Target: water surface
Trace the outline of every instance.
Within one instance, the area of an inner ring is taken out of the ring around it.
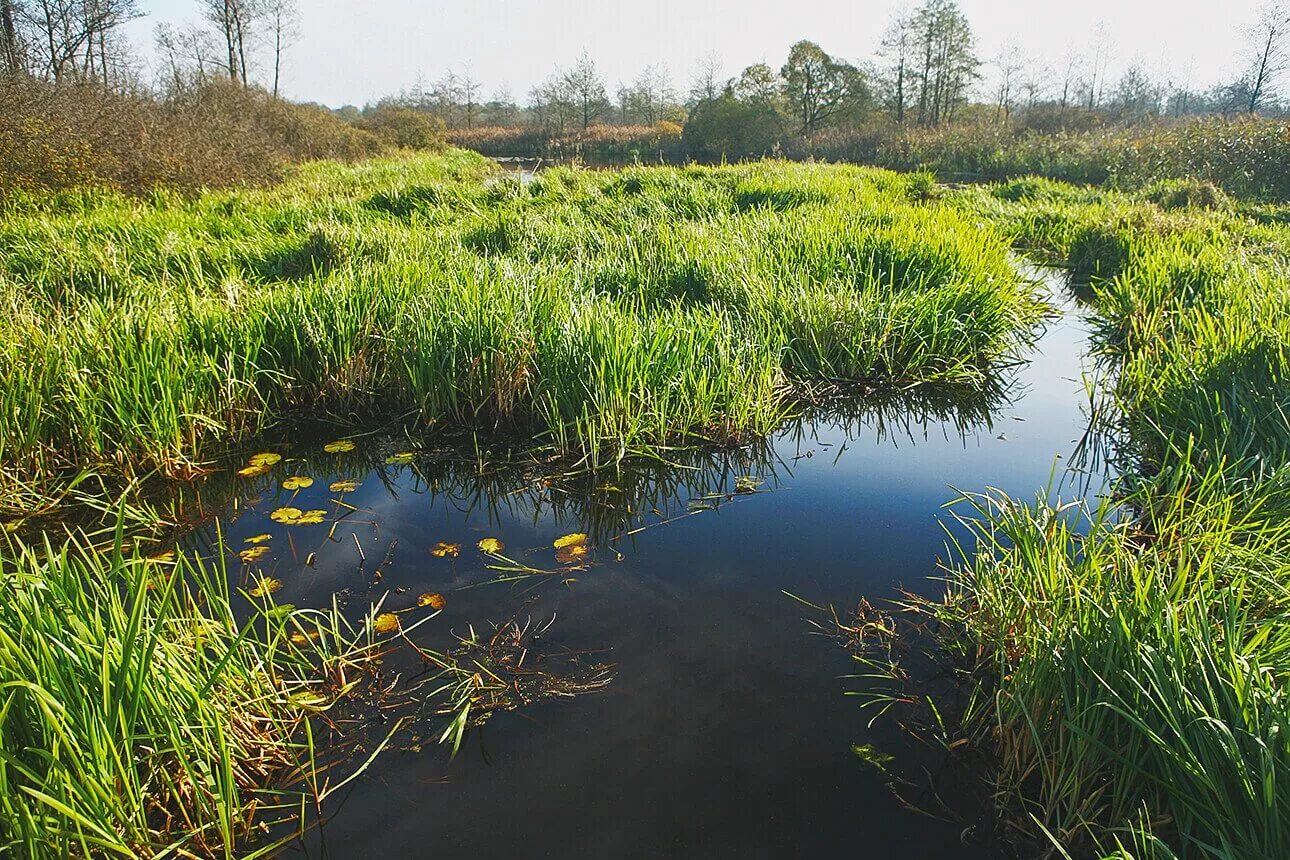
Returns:
[[[300,463],[282,463],[272,482],[295,470],[317,479],[297,496],[273,488],[240,501],[223,536],[229,548],[262,531],[276,535],[258,567],[284,583],[278,600],[319,606],[341,591],[355,613],[385,593],[388,608],[410,608],[424,592],[441,592],[448,602],[430,635],[444,638],[511,617],[554,619],[549,640],[614,663],[614,680],[603,692],[498,714],[470,737],[454,761],[439,747],[385,754],[294,852],[310,857],[639,857],[816,856],[838,852],[871,857],[994,856],[987,846],[963,844],[964,823],[936,820],[909,810],[889,791],[883,774],[851,753],[852,744],[873,743],[911,773],[940,762],[886,724],[869,731],[845,675],[855,666],[835,643],[811,633],[806,610],[783,592],[843,608],[896,595],[901,587],[932,594],[937,561],[944,556],[943,505],[959,490],[994,488],[1026,498],[1047,487],[1056,467],[1066,497],[1078,494],[1061,472],[1087,426],[1080,362],[1086,333],[1081,319],[1072,313],[1052,324],[1002,400],[953,406],[932,398],[794,424],[760,446],[629,469],[619,476],[545,481],[536,469],[493,470],[480,478],[466,462],[371,467],[372,454],[330,455],[309,447]],[[553,539],[577,531],[590,533],[594,563],[587,570],[499,585],[474,544],[486,536],[504,541],[507,555],[537,567],[554,567]],[[281,504],[332,510],[327,484],[341,477],[363,482],[344,499],[358,509],[336,526],[277,527],[266,515]],[[462,545],[460,558],[436,558],[428,550],[441,540]],[[379,459],[399,445],[359,439]],[[755,494],[735,494],[741,476],[761,482]]]

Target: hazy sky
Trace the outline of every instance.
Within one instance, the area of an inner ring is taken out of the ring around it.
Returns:
[[[488,95],[505,85],[519,101],[558,64],[567,64],[586,48],[610,85],[633,79],[646,64],[664,63],[679,89],[687,87],[696,59],[710,51],[721,55],[727,76],[758,60],[779,67],[791,42],[807,37],[829,52],[857,63],[871,57],[893,12],[907,5],[896,0],[652,0],[632,3],[600,0],[299,0],[302,34],[289,53],[283,88],[290,97],[333,105],[361,104],[411,84],[419,71],[432,81],[448,67],[469,68]],[[1259,0],[1094,0],[1055,2],[1044,0],[960,0],[978,38],[980,56],[988,62],[1006,43],[1016,42],[1027,55],[1058,68],[1069,50],[1085,51],[1099,22],[1104,24],[1114,43],[1112,73],[1135,61],[1149,71],[1202,86],[1233,76],[1240,45],[1240,28],[1254,17]],[[197,0],[142,0],[148,16],[130,27],[144,57],[151,56],[151,29],[160,21],[181,22],[194,18]]]

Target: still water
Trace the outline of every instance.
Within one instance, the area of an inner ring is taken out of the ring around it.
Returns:
[[[421,629],[442,640],[512,618],[552,624],[542,642],[612,664],[612,683],[589,696],[550,699],[493,716],[451,760],[442,746],[390,750],[328,810],[330,816],[290,850],[303,857],[795,857],[842,853],[865,857],[986,857],[994,853],[971,838],[972,822],[941,820],[912,811],[889,790],[884,775],[851,753],[853,744],[874,744],[904,773],[936,772],[943,762],[886,723],[869,730],[847,674],[856,666],[838,644],[811,632],[808,609],[784,593],[847,610],[860,599],[892,598],[900,587],[933,594],[937,560],[945,556],[944,505],[956,491],[992,487],[1027,499],[1047,487],[1067,498],[1100,490],[1102,479],[1064,473],[1088,422],[1081,364],[1087,329],[1070,307],[994,401],[954,405],[920,397],[799,423],[752,448],[633,468],[611,477],[545,480],[531,467],[476,474],[470,463],[384,464],[398,443],[359,439],[355,453],[329,455],[311,443],[288,455],[275,475],[225,513],[223,544],[236,551],[248,536],[272,532],[271,550],[253,566],[283,583],[276,600],[323,606],[339,591],[355,615],[384,594],[387,609],[413,608],[423,592],[443,594],[445,609]],[[591,564],[583,570],[483,585],[502,576],[474,546],[485,536],[503,541],[506,556],[538,569],[557,568],[552,541],[569,532],[588,533]],[[267,516],[282,505],[329,510],[328,524],[282,528]],[[330,481],[361,481],[343,500],[355,508],[333,529]],[[296,494],[277,488],[283,474],[312,475],[315,485]],[[461,545],[460,557],[437,557],[428,551],[441,541]],[[219,541],[210,530],[196,538],[210,547]]]

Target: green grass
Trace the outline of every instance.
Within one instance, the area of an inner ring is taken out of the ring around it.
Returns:
[[[0,854],[28,857],[248,856],[254,842],[266,847],[260,827],[265,821],[287,820],[313,792],[319,763],[305,721],[335,694],[326,681],[339,662],[357,665],[365,647],[328,613],[266,609],[243,625],[234,620],[225,572],[183,556],[162,562],[122,549],[118,542],[100,549],[78,539],[60,546],[10,547],[0,559],[0,580],[6,598],[0,602]],[[320,635],[296,646],[288,634],[307,629]]]
[[[993,751],[998,802],[1015,827],[1076,856],[1248,858],[1290,856],[1290,704],[1284,689],[1290,680],[1290,419],[1289,340],[1290,232],[1269,208],[1216,206],[1202,193],[1190,205],[1158,190],[1133,196],[1031,180],[954,192],[959,204],[990,219],[1018,245],[1091,281],[1084,290],[1094,308],[1101,431],[1108,435],[1123,475],[1114,497],[1089,514],[1086,534],[1070,510],[993,496],[969,496],[968,534],[950,568],[945,601],[920,607],[941,623],[941,646],[967,673],[973,707],[960,716],[965,734]]]
[[[765,432],[821,386],[950,383],[977,386],[1028,343],[1044,307],[1013,266],[1006,237],[954,208],[925,200],[919,178],[856,168],[770,163],[726,168],[640,169],[608,173],[553,168],[528,185],[492,178],[487,162],[471,153],[452,152],[354,165],[312,164],[272,191],[210,193],[192,201],[159,194],[147,202],[88,192],[51,197],[34,211],[10,212],[0,223],[0,454],[11,508],[28,504],[30,490],[71,469],[126,476],[157,468],[176,474],[214,449],[302,411],[328,412],[360,422],[401,416],[421,428],[462,427],[521,435],[600,465],[665,444],[724,441]]]

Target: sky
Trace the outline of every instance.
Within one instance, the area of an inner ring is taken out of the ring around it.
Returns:
[[[448,69],[469,70],[488,96],[505,87],[519,102],[557,66],[570,64],[584,49],[596,63],[613,93],[618,82],[631,82],[647,64],[664,64],[679,90],[686,89],[700,57],[715,52],[728,77],[750,64],[764,61],[778,69],[792,43],[803,38],[818,42],[829,53],[858,64],[872,58],[891,15],[908,5],[895,0],[649,0],[631,3],[597,0],[299,0],[301,34],[284,61],[283,91],[289,98],[331,105],[364,104],[413,84],[419,73],[432,82]],[[1096,26],[1103,25],[1112,38],[1112,77],[1134,62],[1151,74],[1201,88],[1235,77],[1240,64],[1241,28],[1255,18],[1260,0],[1086,0],[1082,2],[1031,0],[959,0],[977,35],[979,56],[989,62],[1011,43],[1038,63],[1061,69],[1070,50],[1090,54]],[[196,19],[197,0],[141,0],[146,17],[130,25],[130,35],[145,61],[151,58],[152,29],[160,22],[181,23]],[[987,62],[982,89],[988,88],[991,70]]]

